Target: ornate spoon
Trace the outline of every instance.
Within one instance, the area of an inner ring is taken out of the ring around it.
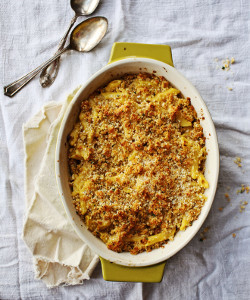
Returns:
[[[69,50],[75,50],[81,52],[87,52],[93,49],[97,45],[98,45],[104,36],[107,30],[108,26],[108,20],[104,17],[94,17],[86,20],[81,23],[74,28],[72,32],[70,37],[70,41],[69,45],[56,54],[51,58],[31,72],[10,84],[4,87],[4,94],[10,97],[14,96],[18,92],[44,68],[46,67],[65,52]]]
[[[60,42],[56,54],[63,49],[64,46],[67,39],[67,37],[72,27],[75,23],[77,19],[79,16],[88,15],[92,14],[97,7],[100,1],[101,0],[71,0],[71,6],[74,11],[75,11],[75,15],[71,21],[70,25],[67,31]],[[51,85],[54,81],[58,73],[60,62],[60,57],[58,57],[55,61],[45,68],[43,70],[40,76],[40,83],[42,87],[47,87]]]

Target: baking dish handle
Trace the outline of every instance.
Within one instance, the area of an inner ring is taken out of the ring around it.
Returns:
[[[116,264],[108,261],[101,257],[100,257],[102,268],[102,272],[104,280],[109,281],[132,282],[161,282],[163,275],[166,261],[154,265],[142,267],[130,267]]]
[[[166,45],[149,44],[131,43],[122,42],[118,42],[113,44],[109,61],[108,63],[111,63],[122,59],[136,57],[150,58],[153,59],[158,60],[170,65],[170,66],[174,66],[173,64],[171,48],[170,46]]]

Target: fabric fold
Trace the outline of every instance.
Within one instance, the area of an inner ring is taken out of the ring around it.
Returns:
[[[50,102],[43,107],[40,111],[23,126],[23,136],[25,152],[25,162],[26,184],[25,188],[27,209],[26,219],[24,223],[23,232],[23,239],[33,255],[35,270],[35,277],[43,280],[48,287],[54,287],[62,284],[71,285],[80,284],[84,280],[89,278],[99,260],[99,258],[77,235],[70,224],[63,207],[58,190],[55,175],[55,150],[59,128],[65,112],[69,104],[77,90],[69,96],[65,102]]]

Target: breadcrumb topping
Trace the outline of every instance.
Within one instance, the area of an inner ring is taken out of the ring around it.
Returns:
[[[68,156],[71,175],[72,197],[76,210],[89,230],[103,241],[109,249],[117,252],[128,251],[133,254],[158,248],[168,241],[173,239],[177,232],[191,226],[193,221],[197,219],[206,199],[204,192],[208,185],[204,175],[204,165],[206,157],[205,138],[203,134],[203,129],[189,98],[185,99],[178,90],[171,86],[165,78],[145,73],[135,75],[127,75],[117,80],[112,81],[107,85],[93,93],[90,97],[82,102],[79,119],[69,137],[69,149]]]

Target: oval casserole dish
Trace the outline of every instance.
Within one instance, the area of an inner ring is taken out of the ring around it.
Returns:
[[[109,261],[120,265],[137,267],[148,266],[163,262],[183,248],[194,236],[200,228],[209,212],[215,195],[217,184],[219,169],[219,154],[217,138],[213,122],[205,104],[198,92],[188,80],[184,77],[173,67],[160,61],[152,59],[131,57],[116,61],[106,66],[93,75],[80,89],[74,97],[69,106],[62,122],[58,137],[56,152],[56,174],[59,190],[64,207],[72,225],[79,236],[92,250],[100,256]],[[80,107],[82,100],[87,99],[92,92],[111,81],[127,73],[139,73],[145,72],[165,77],[173,86],[180,90],[183,96],[191,98],[191,102],[195,109],[200,120],[206,140],[207,158],[205,166],[205,177],[209,183],[209,187],[205,192],[207,199],[197,220],[189,227],[184,231],[179,231],[176,235],[173,241],[170,241],[162,247],[149,252],[145,252],[135,255],[128,253],[117,253],[107,249],[106,245],[99,239],[94,236],[85,226],[83,222],[77,214],[74,206],[72,202],[71,191],[69,184],[69,173],[67,153],[68,149],[67,138],[78,118]]]

